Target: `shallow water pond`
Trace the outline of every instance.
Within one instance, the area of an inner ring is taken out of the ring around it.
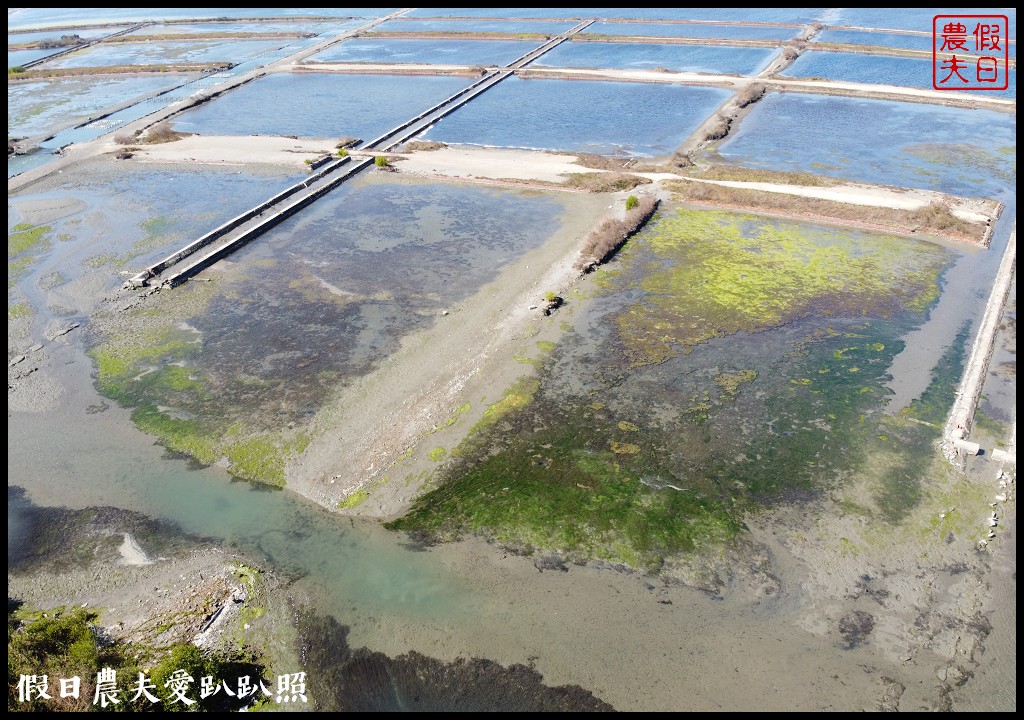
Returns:
[[[376,17],[386,14],[392,10],[379,8],[177,8],[148,9],[128,8],[76,8],[46,9],[20,8],[9,13],[8,18],[9,29],[30,29],[58,25],[89,25],[105,23],[129,23],[181,19],[204,19],[217,20],[225,18],[244,18],[256,16],[268,18],[339,17]]]
[[[468,32],[516,34],[521,33],[535,33],[553,35],[569,30],[575,24],[571,21],[553,22],[529,20],[454,20],[408,19],[404,16],[377,26],[374,30],[384,32]]]
[[[126,43],[100,44],[62,57],[47,63],[45,67],[68,68],[117,66],[124,65],[156,65],[172,63],[242,62],[280,48],[289,43],[291,38],[267,40],[242,40],[176,41],[170,40],[148,43]]]
[[[653,571],[679,553],[716,546],[740,531],[743,513],[766,503],[808,497],[882,455],[873,513],[895,523],[918,501],[919,490],[907,485],[903,475],[931,462],[935,431],[878,412],[885,405],[887,369],[901,346],[901,336],[921,322],[939,294],[939,276],[955,254],[938,246],[896,238],[767,221],[750,216],[680,209],[663,211],[597,279],[600,295],[578,318],[536,379],[524,379],[491,408],[439,476],[439,485],[393,526],[451,537],[470,530],[515,546],[563,553],[575,560],[599,558]]]
[[[425,135],[426,139],[451,143],[651,156],[671,153],[730,93],[720,89],[648,84],[570,80],[526,79],[511,77],[438,122]]]
[[[980,9],[962,8],[938,9],[925,7],[911,8],[887,8],[877,7],[873,8],[849,8],[833,9],[822,21],[830,25],[921,31],[931,33],[935,14],[1001,14],[1010,16],[1010,28],[1015,28],[1016,13],[1014,8],[1002,9]]]
[[[789,94],[770,94],[756,104],[737,130],[718,149],[719,156],[727,161],[771,170],[812,172],[851,180],[933,190],[969,197],[987,197],[1015,187],[1016,122],[1013,114],[980,109],[966,109],[868,99]],[[871,128],[871,134],[865,135],[864,128]]]
[[[933,68],[931,59],[898,57],[855,53],[814,51],[804,53],[791,64],[781,75],[787,77],[809,77],[863,83],[880,84],[933,89]],[[1009,73],[1009,87],[1004,90],[977,90],[961,91],[986,96],[1015,98],[1015,71],[1011,69]],[[949,73],[941,70],[937,78],[940,83]],[[974,83],[974,78],[964,69],[963,76]]]
[[[897,33],[875,32],[864,30],[829,29],[823,30],[813,38],[812,42],[824,42],[863,45],[870,45],[906,49],[926,50],[930,51],[932,47],[932,34],[924,35]]]
[[[572,19],[597,18],[651,20],[688,20],[754,22],[794,22],[805,23],[813,21],[823,10],[820,9],[768,8],[633,8],[416,8],[406,14],[411,17],[524,18],[568,18]]]
[[[130,35],[199,34],[208,33],[313,33],[319,35],[329,35],[338,34],[364,24],[367,20],[357,19],[343,22],[307,21],[269,21],[226,23],[220,22],[160,24],[145,26],[128,34]]]
[[[295,135],[320,138],[350,136],[369,140],[423,111],[470,84],[470,78],[306,73],[283,73],[261,78],[198,108],[175,118],[173,122],[175,129],[204,134],[242,135],[248,134]]]
[[[131,408],[138,427],[159,436],[169,447],[208,463],[227,455],[235,474],[273,484],[283,484],[283,463],[289,454],[305,448],[307,423],[341,386],[371,369],[398,348],[404,334],[433,324],[443,309],[468,297],[517,256],[543,242],[551,234],[562,206],[555,200],[528,194],[420,183],[359,181],[339,188],[297,217],[280,225],[231,257],[229,278],[213,286],[196,280],[176,290],[157,324],[145,313],[132,318],[138,329],[127,341],[120,335],[106,338],[96,351],[101,392]]]
[[[765,68],[778,51],[773,48],[763,48],[640,43],[568,42],[560,45],[538,59],[532,65],[556,67],[610,68],[636,70],[647,70],[662,67],[670,70],[722,74],[753,75]]]
[[[788,40],[799,32],[799,28],[789,27],[700,23],[640,23],[618,22],[595,22],[586,28],[581,35],[596,34],[665,37],[676,37],[732,39]]]
[[[375,38],[359,38],[343,42],[311,57],[309,61],[318,62],[418,63],[465,65],[505,65],[537,48],[540,43],[509,40],[436,40]]]
[[[50,132],[55,128],[76,119],[83,120],[109,107],[133,98],[138,98],[176,86],[188,81],[190,75],[166,74],[136,77],[103,77],[24,81],[8,84],[9,135],[17,137],[38,135]]]

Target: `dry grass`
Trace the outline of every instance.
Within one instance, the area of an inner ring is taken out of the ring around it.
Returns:
[[[592,192],[617,192],[631,189],[639,185],[652,183],[650,179],[627,173],[603,172],[594,172],[592,173],[571,173],[566,175],[567,179],[563,185],[571,188],[582,189]]]
[[[166,73],[204,73],[220,71],[230,69],[233,65],[229,62],[213,62],[209,63],[197,63],[154,65],[129,65],[90,67],[35,69],[23,69],[19,72],[13,72],[14,69],[9,69],[8,76],[9,81],[24,81],[45,78],[121,74]]]
[[[589,272],[608,260],[624,245],[628,238],[637,232],[655,212],[659,201],[654,196],[644,196],[639,198],[636,207],[628,211],[622,220],[610,218],[604,221],[587,235],[581,248],[580,255],[575,264],[575,268],[581,272]]]
[[[617,158],[589,153],[563,153],[567,155],[572,155],[576,157],[575,163],[587,168],[599,170],[622,171],[631,160],[628,158]]]
[[[443,149],[448,147],[447,143],[432,141],[409,141],[404,144],[402,148],[402,152],[433,151]]]
[[[952,214],[946,205],[936,204],[913,211],[891,208],[857,205],[816,198],[685,181],[668,181],[664,186],[673,191],[679,201],[734,208],[755,213],[759,211],[808,219],[867,226],[892,232],[933,234],[976,244],[982,243],[986,228],[985,223],[965,221]]]
[[[835,178],[808,173],[790,172],[783,172],[738,166],[724,165],[711,165],[706,168],[684,172],[685,175],[702,179],[753,182],[764,182],[794,185],[828,187],[839,185],[844,181]]]
[[[184,133],[173,130],[168,122],[164,121],[150,127],[139,139],[140,142],[148,144],[161,144],[176,141],[191,134],[192,133]]]
[[[729,117],[719,115],[707,128],[705,135],[705,142],[712,142],[726,137],[731,129],[732,119]]]
[[[752,83],[743,90],[737,94],[736,100],[738,108],[743,108],[757,102],[764,96],[766,89],[765,85],[761,83]]]

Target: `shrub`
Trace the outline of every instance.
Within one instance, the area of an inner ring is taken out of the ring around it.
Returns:
[[[638,199],[636,206],[629,210],[623,220],[611,218],[607,219],[591,231],[585,239],[575,266],[577,270],[588,272],[609,259],[654,213],[658,205],[658,199],[649,195]]]
[[[25,69],[21,66],[15,66],[10,68],[9,69],[9,74],[17,74],[24,73]]]
[[[638,198],[634,195],[629,195],[626,200],[626,209],[627,211],[631,210],[637,206],[639,202]]]
[[[389,162],[387,157],[383,155],[379,155],[375,157],[374,163],[376,167],[384,168],[389,166]]]
[[[752,83],[737,95],[737,104],[739,108],[743,108],[756,102],[762,98],[766,89],[764,85],[760,83]]]
[[[552,302],[559,296],[553,291],[548,291],[544,293],[544,299],[548,302]]]
[[[342,148],[337,151],[337,156],[340,157],[346,157],[349,155],[348,151],[344,148]]]

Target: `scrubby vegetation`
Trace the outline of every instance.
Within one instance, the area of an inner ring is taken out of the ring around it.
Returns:
[[[658,201],[655,197],[646,195],[638,199],[637,204],[627,212],[623,220],[608,218],[587,235],[574,268],[582,272],[589,272],[608,260],[626,241],[630,236],[637,232],[654,213],[658,205]]]
[[[678,200],[747,210],[753,212],[760,210],[775,213],[832,220],[860,222],[904,233],[931,233],[973,243],[981,243],[987,227],[981,222],[968,222],[957,217],[945,205],[935,204],[913,211],[891,208],[862,206],[817,198],[686,181],[669,181],[665,186],[674,191]]]
[[[263,667],[248,659],[215,658],[191,643],[177,643],[166,648],[150,648],[110,640],[98,625],[98,613],[84,608],[60,608],[44,612],[29,612],[8,600],[8,711],[78,711],[101,710],[99,703],[95,704],[97,677],[102,669],[109,669],[116,673],[115,703],[107,703],[103,710],[135,712],[157,709],[167,711],[186,709],[166,684],[173,673],[182,669],[195,682],[186,688],[185,695],[196,703],[187,708],[193,711],[231,711],[250,706],[262,698],[262,693],[244,699],[219,692],[200,699],[199,680],[207,676],[237,686],[237,678],[248,675],[252,685],[264,681]],[[33,692],[24,702],[19,696],[19,679],[26,676],[48,677],[48,700]],[[159,702],[152,702],[139,693],[135,700],[131,688],[138,681],[139,673],[144,673],[152,686],[147,689]],[[78,697],[61,697],[59,679],[81,678]]]
[[[387,157],[383,155],[379,155],[374,158],[374,163],[377,168],[385,168],[389,167],[389,161]]]
[[[617,192],[631,189],[640,185],[652,183],[650,179],[637,175],[627,173],[605,172],[596,172],[592,173],[569,173],[564,185],[568,187],[584,189],[590,192]]]
[[[765,85],[761,83],[750,83],[744,90],[737,94],[736,100],[738,108],[743,108],[757,102],[764,96],[766,89]]]
[[[403,152],[432,151],[443,149],[448,147],[447,143],[431,141],[409,141],[404,144],[403,148]]]

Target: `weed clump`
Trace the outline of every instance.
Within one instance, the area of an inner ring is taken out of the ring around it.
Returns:
[[[627,211],[625,219],[607,219],[588,234],[581,249],[580,255],[575,264],[575,268],[584,273],[590,272],[613,256],[631,236],[637,232],[654,213],[659,203],[656,197],[646,195],[636,199],[636,204]]]

